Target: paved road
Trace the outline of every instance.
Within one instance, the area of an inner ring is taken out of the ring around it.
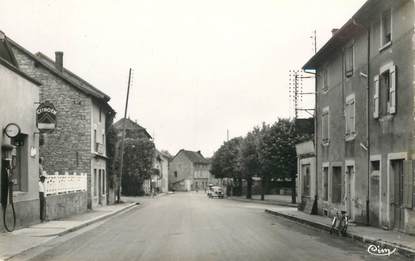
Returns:
[[[73,237],[36,256],[32,260],[144,260],[296,260],[332,260],[380,260],[385,258],[370,256],[366,251],[367,246],[360,245],[347,239],[331,236],[326,232],[319,231],[287,220],[264,213],[264,205],[217,199],[209,199],[202,193],[177,193],[149,201],[143,206],[111,219],[95,228]],[[395,255],[386,259],[391,260],[405,260],[402,256]]]

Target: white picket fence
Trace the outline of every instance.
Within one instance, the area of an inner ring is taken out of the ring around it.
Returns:
[[[73,175],[66,174],[64,175],[46,175],[45,188],[47,195],[67,193],[81,191],[87,191],[87,176],[85,173],[77,174],[74,173]]]

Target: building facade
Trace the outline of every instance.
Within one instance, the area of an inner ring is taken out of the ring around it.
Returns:
[[[48,175],[63,175],[67,177],[64,182],[69,182],[76,175],[87,176],[87,191],[80,191],[62,195],[55,195],[57,204],[53,209],[57,209],[55,213],[50,213],[49,219],[75,214],[97,206],[106,204],[106,183],[107,161],[105,145],[106,141],[106,130],[115,113],[108,103],[110,98],[105,94],[67,69],[63,65],[63,52],[55,52],[55,62],[41,53],[33,54],[15,42],[10,42],[20,69],[43,84],[40,89],[40,102],[51,102],[55,107],[57,112],[56,116],[57,120],[56,129],[52,132],[42,135],[40,150],[40,154],[44,159],[43,167]]]
[[[414,2],[403,0],[396,1],[386,0],[377,1],[368,0],[349,21],[338,30],[334,30],[332,38],[304,65],[303,69],[313,69],[316,73],[316,122],[315,141],[317,161],[316,165],[318,196],[318,210],[320,214],[331,216],[340,210],[346,210],[354,221],[415,234],[415,214],[413,210],[414,186],[413,174],[414,146],[414,52],[415,48],[414,27]]]
[[[0,84],[2,93],[0,96],[0,127],[1,131],[0,138],[1,149],[0,154],[1,159],[0,164],[2,179],[0,179],[0,191],[2,196],[7,193],[9,188],[3,178],[6,173],[6,164],[12,167],[9,172],[10,178],[13,182],[13,197],[16,213],[16,227],[21,227],[30,225],[39,222],[39,195],[38,191],[39,171],[39,134],[36,125],[35,113],[39,100],[39,89],[40,83],[20,70],[13,53],[9,45],[7,38],[4,33],[0,31]],[[0,232],[4,231],[2,208],[0,218]],[[11,124],[14,124],[15,130],[19,129],[21,133],[9,131]]]
[[[170,163],[169,170],[169,190],[179,191],[204,190],[208,188],[210,175],[210,164],[208,160],[204,158],[200,151],[196,152],[182,149],[174,156]]]

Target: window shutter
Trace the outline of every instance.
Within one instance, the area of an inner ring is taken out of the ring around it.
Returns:
[[[373,118],[378,119],[379,117],[379,75],[376,75],[374,78],[374,94],[373,99],[374,107],[373,114]]]
[[[353,135],[355,132],[355,100],[352,100],[349,106],[350,106],[350,131]]]
[[[350,133],[349,120],[350,115],[349,114],[350,110],[349,109],[349,103],[346,102],[344,114],[345,118],[345,132],[346,136]]]
[[[389,111],[391,114],[395,114],[396,112],[396,66],[394,65],[392,65],[390,69],[390,85],[389,94],[390,98],[389,105]]]
[[[411,160],[405,160],[403,166],[404,175],[403,180],[403,204],[405,208],[413,208],[413,202],[412,198],[413,190],[413,161]]]

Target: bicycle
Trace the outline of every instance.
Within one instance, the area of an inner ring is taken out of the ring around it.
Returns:
[[[349,220],[349,216],[346,215],[347,212],[345,211],[341,211],[341,216],[338,211],[336,214],[333,218],[332,223],[330,230],[330,234],[331,234],[335,231],[337,231],[339,235],[343,235],[344,237],[347,233],[347,231]]]

